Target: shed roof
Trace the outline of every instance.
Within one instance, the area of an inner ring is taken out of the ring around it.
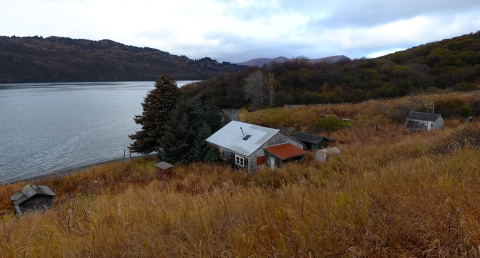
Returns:
[[[236,121],[232,121],[222,128],[206,139],[206,141],[225,148],[245,156],[249,156],[276,134],[279,130],[246,123]]]
[[[172,168],[172,165],[166,162],[162,161],[160,162],[155,164],[153,164],[157,167],[164,170],[167,169]]]
[[[265,150],[282,159],[282,160],[299,156],[303,155],[308,152],[304,150],[293,145],[289,143],[285,143],[285,144],[276,145],[274,146],[266,147]]]
[[[321,136],[314,135],[310,134],[303,133],[295,131],[292,131],[289,135],[299,141],[304,142],[315,144],[319,144],[321,143],[323,139],[325,139],[332,142],[334,141],[333,139]]]
[[[12,201],[13,201],[15,205],[18,205],[33,197],[37,195],[52,196],[52,197],[56,196],[54,192],[47,186],[28,185],[27,183],[27,185],[23,187],[20,191],[14,194],[10,197]]]
[[[408,114],[407,119],[416,120],[426,121],[435,122],[441,115],[439,114],[427,113],[411,111],[409,115]]]

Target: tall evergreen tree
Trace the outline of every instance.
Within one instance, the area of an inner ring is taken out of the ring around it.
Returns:
[[[193,148],[197,131],[202,126],[203,113],[201,109],[192,102],[186,99],[180,99],[177,103],[174,110],[172,110],[170,117],[165,125],[164,134],[160,139],[159,143],[162,149],[158,154],[159,159],[172,163],[179,163],[186,164],[194,161],[194,150]]]
[[[205,156],[204,159],[207,163],[212,163],[218,160],[219,154],[216,148],[210,147],[209,146],[208,151]]]
[[[185,164],[189,163],[192,159],[192,153],[191,144],[194,133],[188,126],[188,114],[179,114],[179,116],[172,115],[171,119],[167,122],[164,135],[162,137],[159,141],[161,148],[158,153],[158,158],[164,161],[171,163],[176,163]]]
[[[209,149],[209,147],[206,141],[205,141],[208,137],[212,135],[212,132],[209,126],[204,122],[195,135],[193,146],[193,157],[194,161],[204,161],[207,153],[208,153]]]
[[[169,119],[165,125],[164,129],[164,133],[159,142],[161,149],[158,154],[158,158],[171,163],[179,163],[186,164],[195,161],[204,161],[208,152],[210,151],[205,140],[213,133],[212,127],[216,132],[221,126],[221,121],[222,117],[218,108],[200,108],[193,101],[182,98],[177,101],[176,107],[172,111]],[[209,161],[214,161],[214,158],[210,157]]]
[[[203,109],[204,111],[204,116],[203,121],[205,121],[208,126],[209,126],[212,133],[218,131],[222,126],[222,115],[220,110],[217,106],[209,105]]]
[[[142,115],[136,115],[134,119],[135,123],[142,125],[142,130],[128,136],[134,141],[129,147],[131,152],[147,154],[154,151],[157,151],[159,147],[158,141],[162,136],[164,132],[164,126],[180,95],[180,92],[175,81],[170,74],[162,74],[155,82],[155,87],[153,90],[149,91],[142,104],[143,110]]]

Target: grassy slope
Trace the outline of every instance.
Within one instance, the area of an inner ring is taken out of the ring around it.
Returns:
[[[443,130],[431,132],[406,132],[403,124],[392,124],[385,114],[396,105],[453,97],[467,100],[478,97],[479,93],[410,97],[387,101],[371,101],[356,105],[318,106],[268,110],[242,114],[242,120],[265,125],[268,119],[266,113],[284,114],[269,122],[284,124],[283,119],[298,129],[305,128],[309,120],[323,114],[333,114],[349,118],[354,127],[329,134],[337,140],[341,154],[324,163],[314,161],[311,153],[300,163],[289,164],[273,172],[265,170],[249,175],[232,172],[221,164],[210,165],[199,163],[174,168],[177,176],[169,180],[155,179],[154,160],[136,160],[131,163],[118,162],[90,168],[78,173],[55,179],[47,179],[39,183],[48,185],[57,193],[56,206],[44,214],[37,214],[16,218],[9,203],[9,196],[22,187],[21,183],[0,187],[0,211],[3,217],[0,223],[0,257],[132,257],[136,256],[165,257],[194,256],[326,257],[419,256],[479,256],[480,232],[479,218],[480,180],[477,173],[480,162],[478,123],[463,125],[454,120],[447,120]],[[377,132],[374,125],[380,126]]]

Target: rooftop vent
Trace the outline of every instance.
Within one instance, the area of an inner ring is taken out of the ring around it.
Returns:
[[[243,137],[244,142],[245,141],[249,139],[252,135],[245,135],[247,136]]]

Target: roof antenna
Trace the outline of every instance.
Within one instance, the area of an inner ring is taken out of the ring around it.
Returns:
[[[244,135],[244,133],[242,127],[240,127],[241,131],[242,131],[242,135]]]

